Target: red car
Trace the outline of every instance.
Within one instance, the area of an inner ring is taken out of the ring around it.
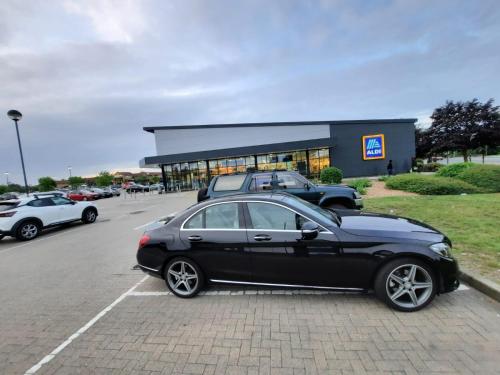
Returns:
[[[80,191],[73,191],[68,194],[68,198],[75,201],[88,201],[97,199],[98,195],[92,192],[84,190]]]

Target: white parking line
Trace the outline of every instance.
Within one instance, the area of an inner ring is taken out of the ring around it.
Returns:
[[[25,372],[25,375],[35,374],[43,365],[51,361],[59,353],[73,341],[95,324],[98,320],[108,313],[114,307],[129,295],[141,284],[150,277],[146,275],[145,277],[124,293],[113,302],[100,312],[93,318],[56,348],[52,352],[46,356],[35,365]]]

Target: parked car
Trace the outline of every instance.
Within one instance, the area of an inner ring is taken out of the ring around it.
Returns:
[[[98,195],[94,193],[87,190],[82,190],[78,191],[72,191],[68,194],[68,198],[74,201],[90,201],[98,199]]]
[[[93,187],[95,188],[90,188],[89,190],[94,193],[99,195],[100,198],[108,198],[113,197],[113,195],[111,191],[105,189],[99,188]]]
[[[120,196],[121,194],[121,193],[120,189],[115,188],[112,187],[108,188],[110,192],[111,192],[113,196]]]
[[[237,193],[280,192],[287,192],[308,201],[321,207],[334,208],[342,208],[359,209],[363,207],[363,201],[361,195],[354,189],[350,187],[342,185],[317,185],[308,180],[303,176],[296,172],[290,171],[276,171],[272,172],[260,172],[214,176],[207,188],[198,190],[198,202],[208,199]]]
[[[149,192],[149,186],[144,185],[140,184],[137,184],[133,183],[135,184],[130,184],[126,189],[126,190],[128,193],[133,192]]]
[[[17,199],[18,199],[18,195],[17,194],[8,192],[0,195],[0,201],[4,200]]]
[[[43,229],[80,220],[87,224],[95,222],[98,215],[97,208],[92,204],[88,202],[76,202],[58,195],[34,195],[30,197],[0,202],[0,239],[6,236],[12,236],[24,241],[33,239],[37,237]]]
[[[149,185],[149,190],[154,191],[160,191],[164,190],[164,188],[163,184],[157,183],[158,184],[153,184]]]
[[[323,209],[290,194],[263,193],[226,196],[197,204],[176,215],[158,228],[145,232],[140,241],[137,255],[138,265],[143,271],[164,279],[170,291],[178,297],[194,297],[206,283],[223,284],[235,284],[358,291],[375,290],[376,295],[390,307],[407,312],[419,310],[431,302],[436,294],[450,292],[459,287],[457,262],[451,255],[451,242],[444,234],[425,224],[409,219],[354,210],[339,210]]]

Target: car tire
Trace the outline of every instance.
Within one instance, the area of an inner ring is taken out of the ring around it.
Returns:
[[[92,208],[87,208],[83,211],[82,215],[82,219],[81,219],[84,224],[90,224],[95,222],[97,218],[98,214],[97,210],[95,208],[91,207]]]
[[[387,304],[390,308],[405,312],[412,312],[420,310],[429,304],[434,298],[436,294],[438,285],[436,277],[431,267],[426,263],[418,259],[412,258],[401,258],[390,262],[382,267],[379,271],[375,279],[374,288],[377,297]]]
[[[41,230],[41,226],[38,222],[30,220],[23,222],[17,226],[17,228],[15,232],[15,236],[18,240],[23,241],[27,241],[35,239],[39,234]]]
[[[5,236],[6,235],[0,235],[0,240],[2,240]]]
[[[201,188],[203,189],[199,189],[197,195],[197,201],[200,202],[201,202],[208,199],[207,192],[208,192],[208,188]]]
[[[182,298],[191,298],[198,294],[204,285],[204,278],[203,273],[198,265],[189,258],[181,257],[176,257],[169,262],[165,268],[163,276],[169,290],[175,295]]]

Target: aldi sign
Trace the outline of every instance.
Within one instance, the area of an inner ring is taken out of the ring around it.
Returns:
[[[367,135],[362,137],[363,151],[363,160],[368,160],[385,159],[385,149],[384,134],[377,134],[375,135]]]

